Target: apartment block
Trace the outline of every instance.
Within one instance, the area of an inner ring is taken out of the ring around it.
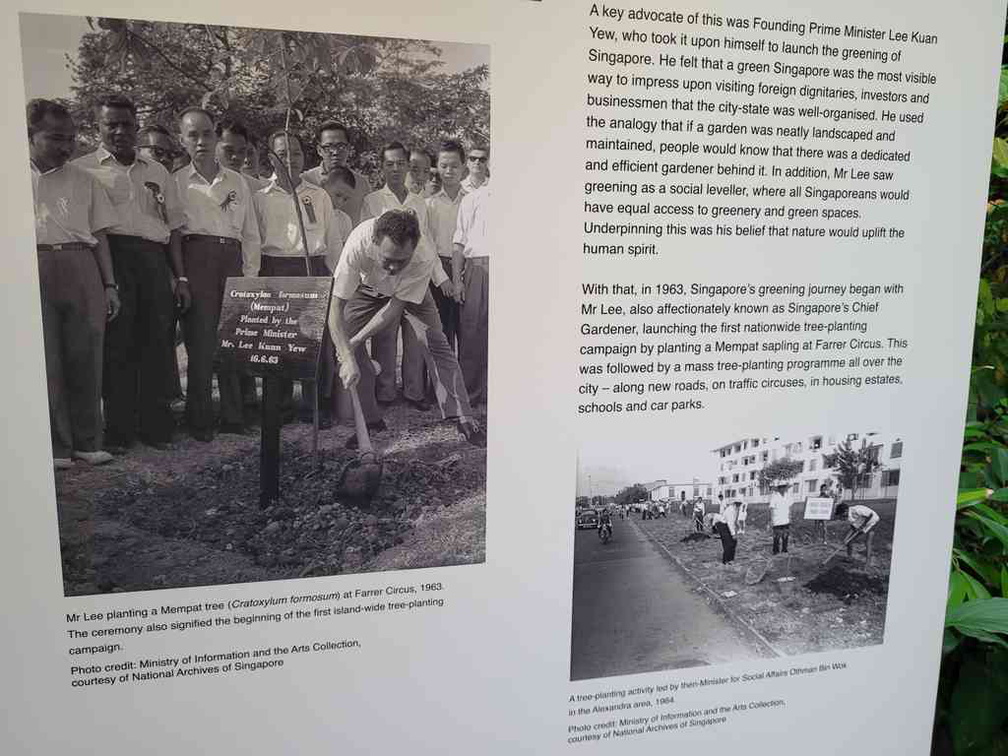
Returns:
[[[756,503],[768,503],[770,491],[760,488],[759,472],[769,462],[787,458],[803,463],[801,470],[791,485],[791,495],[797,499],[817,495],[821,484],[832,478],[836,484],[836,471],[827,464],[839,445],[850,439],[854,448],[859,449],[863,441],[880,463],[879,469],[858,481],[856,498],[872,499],[895,498],[898,492],[903,446],[901,437],[874,432],[844,434],[816,434],[795,438],[769,437],[753,437],[740,439],[713,449],[714,465],[715,497],[719,492],[727,499]]]

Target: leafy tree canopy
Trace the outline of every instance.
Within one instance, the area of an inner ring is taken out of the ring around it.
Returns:
[[[489,66],[481,65],[456,73],[444,73],[440,47],[425,41],[103,18],[89,19],[94,31],[83,36],[76,57],[67,56],[74,82],[72,108],[83,140],[91,145],[98,143],[94,106],[103,95],[123,93],[136,102],[141,125],[159,123],[175,134],[177,113],[196,103],[219,115],[239,119],[260,139],[284,124],[288,101],[293,107],[292,129],[312,144],[317,127],[327,120],[337,120],[350,127],[350,140],[355,149],[355,167],[375,169],[381,144],[393,139],[431,149],[444,137],[460,138],[465,142],[489,139]]]
[[[795,477],[802,471],[803,463],[799,460],[794,460],[789,457],[785,457],[768,463],[759,471],[759,481],[761,487],[766,488],[786,483]]]

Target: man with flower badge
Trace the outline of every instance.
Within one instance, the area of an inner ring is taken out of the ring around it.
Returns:
[[[105,449],[122,452],[138,439],[147,444],[159,448],[171,440],[174,423],[169,406],[175,385],[171,375],[173,301],[168,264],[179,282],[175,295],[182,312],[189,308],[190,294],[182,259],[179,230],[184,223],[175,183],[161,164],[137,152],[136,105],[121,95],[103,97],[96,106],[101,143],[97,150],[74,160],[74,165],[91,173],[105,188],[116,210],[117,220],[107,231],[115,283],[119,291],[121,311],[106,327],[102,386],[105,415]]]
[[[352,229],[352,222],[347,214],[334,208],[327,191],[302,179],[304,149],[299,136],[283,130],[276,130],[269,138],[270,160],[275,172],[265,187],[256,192],[253,199],[262,242],[262,276],[307,276],[304,245],[294,202],[295,192],[308,245],[308,261],[311,276],[330,276],[335,270],[344,244]],[[302,381],[303,419],[309,419],[317,390],[320,389],[320,424],[324,429],[332,424],[335,366],[331,342],[327,338],[323,347],[318,382]],[[290,420],[294,414],[292,380],[286,379],[282,382],[281,415]],[[293,188],[291,178],[298,184]]]
[[[120,305],[105,230],[114,224],[117,216],[105,191],[90,174],[67,162],[76,143],[76,129],[69,111],[60,103],[36,98],[27,104],[27,117],[46,366],[53,457],[55,469],[71,468],[74,457],[93,465],[109,462],[113,457],[102,448],[101,395],[103,344],[106,321],[115,319]]]
[[[227,277],[258,276],[260,264],[260,236],[248,183],[241,174],[219,164],[216,155],[217,136],[213,117],[202,108],[192,107],[182,111],[179,119],[180,139],[192,162],[175,173],[175,180],[184,211],[184,225],[182,229],[182,251],[192,293],[192,305],[185,321],[186,348],[189,356],[186,415],[191,435],[199,441],[211,441],[214,435],[214,419],[211,391],[218,325]],[[223,367],[217,372],[220,397],[220,418],[216,429],[223,433],[243,433],[245,429],[239,371]]]

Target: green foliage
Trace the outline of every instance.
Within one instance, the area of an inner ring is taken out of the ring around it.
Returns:
[[[316,128],[328,119],[343,122],[350,128],[358,169],[374,168],[380,145],[392,139],[432,147],[443,137],[489,140],[489,68],[485,64],[452,74],[442,72],[441,50],[430,42],[356,36],[99,18],[90,20],[94,31],[83,36],[76,56],[67,60],[74,79],[72,108],[84,142],[92,146],[98,141],[94,105],[103,94],[124,93],[136,102],[141,123],[160,123],[174,133],[177,113],[194,103],[244,122],[260,139],[284,124],[288,100],[293,107],[293,130],[313,144]]]
[[[1003,134],[1008,124],[1008,67],[1003,67],[999,90],[998,121],[992,152],[991,181],[978,290],[968,414],[964,434],[947,605],[936,723],[940,741],[943,735],[956,756],[1008,754],[1008,505],[1008,299],[1008,206],[1003,199],[1008,189],[1008,144]]]
[[[785,457],[768,463],[759,471],[759,482],[762,489],[784,484],[796,477],[803,470],[803,462]]]

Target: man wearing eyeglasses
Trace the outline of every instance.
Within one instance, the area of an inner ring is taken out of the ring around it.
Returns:
[[[351,154],[351,147],[346,126],[333,120],[320,125],[317,136],[317,149],[323,162],[318,166],[303,173],[302,178],[305,182],[322,188],[330,193],[334,206],[338,205],[329,188],[330,180],[329,174],[335,166],[349,167],[347,163]],[[355,225],[362,220],[361,213],[364,199],[372,190],[369,180],[363,173],[350,169],[356,181],[352,195],[342,208],[350,217]]]
[[[470,149],[466,162],[468,173],[461,185],[464,191],[468,194],[483,186],[488,185],[490,180],[489,169],[489,149],[486,145],[476,144]]]

